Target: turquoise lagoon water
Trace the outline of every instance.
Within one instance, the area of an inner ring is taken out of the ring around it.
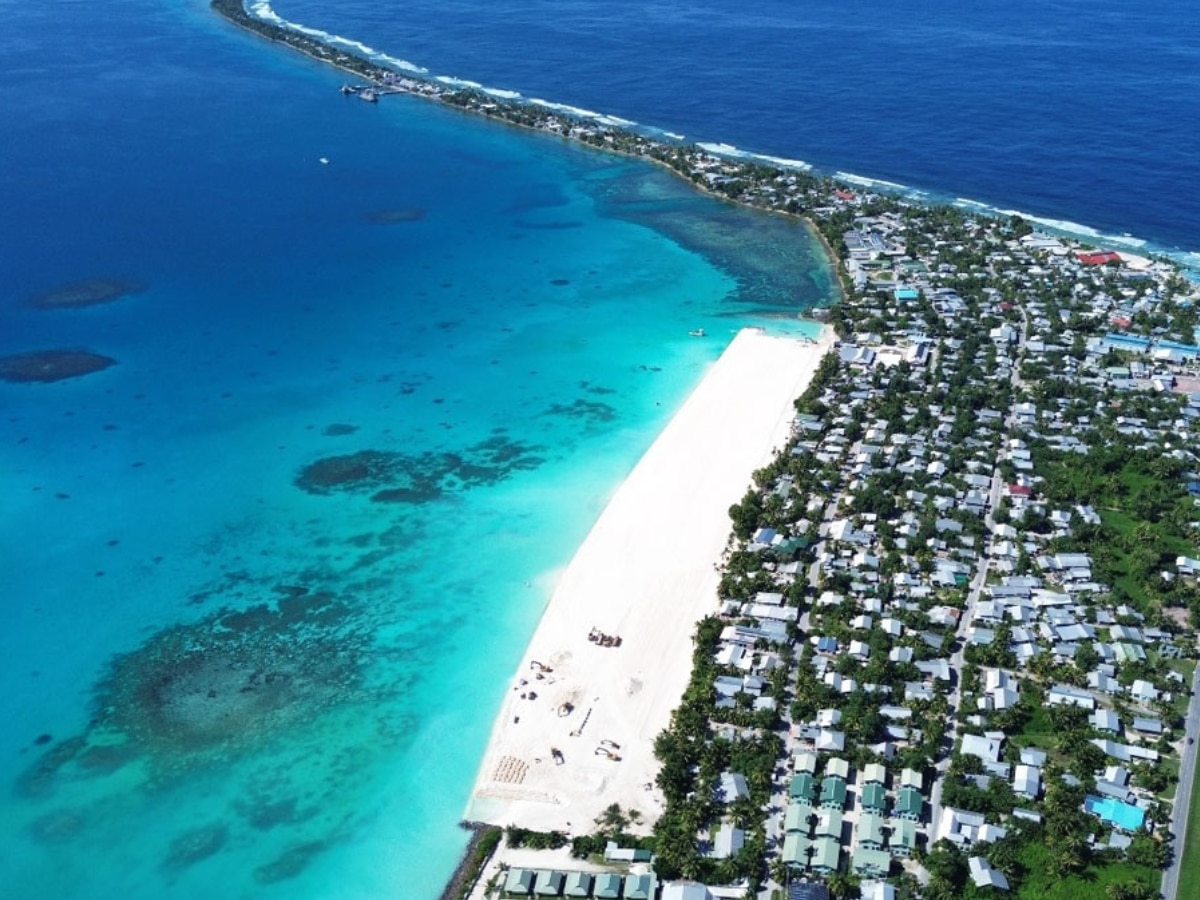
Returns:
[[[830,298],[829,273],[812,238],[797,225],[702,199],[659,170],[396,97],[373,107],[337,96],[338,74],[226,28],[201,7],[134,2],[6,6],[0,54],[10,75],[0,87],[7,134],[0,146],[1,354],[83,347],[119,361],[105,371],[49,384],[0,384],[5,628],[0,631],[0,715],[6,723],[0,763],[0,864],[9,897],[436,896],[467,840],[457,827],[499,699],[555,581],[609,496],[738,327],[748,323],[804,332],[796,312]],[[77,279],[135,279],[141,289],[106,305],[38,310],[28,298]]]

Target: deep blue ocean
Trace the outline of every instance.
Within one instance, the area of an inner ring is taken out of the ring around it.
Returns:
[[[1161,0],[1024,0],[979,4],[932,0],[901,4],[842,0],[760,0],[749,7],[715,0],[419,0],[331,3],[327,0],[275,0],[278,15],[359,40],[438,75],[447,75],[632,120],[703,142],[713,142],[902,186],[942,200],[969,200],[1067,225],[1099,239],[1130,236],[1160,249],[1200,250],[1200,157],[1195,132],[1200,113],[1200,7]]]
[[[698,196],[661,170],[396,96],[373,106],[337,95],[344,75],[229,27],[198,0],[68,0],[40,5],[0,0],[0,371],[44,372],[87,351],[115,362],[79,378],[0,384],[0,537],[4,626],[0,631],[0,895],[38,897],[436,897],[467,840],[457,827],[502,691],[561,570],[612,492],[740,326],[811,333],[796,314],[832,299],[830,268],[805,227]],[[1139,246],[1200,250],[1199,161],[1191,133],[1200,111],[1195,11],[1157,3],[1010,3],[1002,8],[760,3],[751,13],[705,1],[503,3],[280,0],[275,13],[442,75],[636,121],[640,126],[1083,226]],[[110,303],[62,305],[64,284],[77,297],[110,289]]]

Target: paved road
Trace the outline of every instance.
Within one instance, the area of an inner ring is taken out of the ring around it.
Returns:
[[[1180,776],[1171,821],[1171,831],[1175,838],[1175,854],[1171,864],[1163,873],[1162,893],[1166,900],[1175,900],[1185,842],[1187,820],[1196,768],[1196,745],[1185,741],[1181,761]],[[1190,738],[1200,737],[1200,699],[1197,695],[1200,690],[1200,665],[1195,670],[1191,686],[1192,694],[1185,723],[1185,734]]]

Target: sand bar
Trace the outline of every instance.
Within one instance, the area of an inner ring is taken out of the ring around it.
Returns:
[[[652,741],[668,723],[690,675],[694,623],[716,608],[717,566],[731,530],[727,509],[745,494],[753,474],[788,437],[794,411],[791,401],[805,389],[833,338],[828,329],[819,343],[769,336],[752,329],[739,333],[614,495],[558,583],[503,702],[465,815],[469,820],[544,830],[593,831],[593,820],[611,803],[638,810],[649,823],[661,813],[661,796],[653,784],[658,769]],[[603,646],[588,635],[620,636],[620,646]]]

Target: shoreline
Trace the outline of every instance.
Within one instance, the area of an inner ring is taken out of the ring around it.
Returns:
[[[447,86],[415,73],[400,73],[383,67],[351,51],[333,48],[318,39],[261,19],[247,11],[243,0],[210,0],[211,9],[232,24],[273,43],[282,44],[316,61],[368,80],[373,97],[390,94],[407,94],[532,132],[555,135],[577,145],[613,155],[647,161],[665,169],[704,195],[765,213],[781,215],[803,223],[820,243],[831,271],[833,296],[828,306],[813,309],[829,309],[846,299],[846,286],[834,247],[838,234],[827,233],[794,197],[781,205],[731,193],[726,186],[746,179],[758,186],[766,177],[786,177],[802,188],[808,201],[825,201],[836,189],[848,187],[827,176],[821,178],[797,169],[785,169],[762,162],[739,161],[712,154],[695,145],[651,138],[617,125],[606,124],[525,100],[505,100],[479,89]],[[361,88],[343,88],[343,93],[362,94]],[[718,177],[710,177],[714,167],[719,167]]]
[[[816,343],[770,336],[749,328],[739,333],[620,486],[566,569],[530,639],[495,722],[465,816],[472,821],[578,834],[590,833],[595,818],[613,802],[639,813],[644,827],[654,822],[663,808],[655,782],[659,766],[653,752],[655,738],[667,726],[691,674],[694,624],[716,608],[717,566],[729,536],[728,508],[747,491],[751,473],[769,460],[790,435],[794,398],[803,392],[833,340],[828,327]]]
[[[837,191],[888,197],[922,208],[951,208],[968,215],[1000,221],[1015,215],[1034,224],[1039,230],[1064,237],[1086,248],[1119,243],[1129,255],[1129,235],[1105,235],[1090,226],[1046,219],[1044,215],[1020,213],[976,201],[931,198],[926,191],[843,172],[815,171],[812,166],[730,148],[728,154],[654,128],[653,138],[630,127],[638,124],[505,92],[441,81],[423,69],[397,70],[294,29],[262,19],[246,10],[243,0],[210,0],[210,7],[230,23],[274,43],[282,44],[315,60],[367,80],[368,84],[349,90],[353,94],[366,87],[373,98],[403,92],[521,128],[554,134],[593,149],[658,162],[705,194],[764,212],[779,213],[805,221],[823,239],[832,267],[837,270],[839,232],[826,232],[828,207]],[[1176,266],[1196,280],[1200,272],[1190,257],[1200,257],[1200,251],[1172,245],[1147,246],[1147,240],[1135,241],[1135,253]],[[751,188],[762,188],[782,178],[805,189],[780,198],[772,191],[731,192],[723,185],[705,184],[699,176],[715,165],[734,182],[748,181]],[[835,304],[846,298],[846,285],[839,280]]]

